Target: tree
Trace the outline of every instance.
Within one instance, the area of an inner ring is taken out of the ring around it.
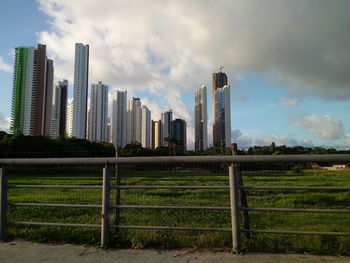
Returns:
[[[176,156],[176,150],[179,145],[180,147],[180,141],[174,137],[170,136],[164,138],[164,141],[167,142],[169,151],[169,156],[174,155],[172,156]]]

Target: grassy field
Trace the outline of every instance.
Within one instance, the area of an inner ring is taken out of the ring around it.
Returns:
[[[145,247],[172,248],[182,247],[231,248],[231,233],[213,232],[144,230],[121,230],[112,232],[112,246],[117,247],[141,248]],[[126,209],[121,211],[121,225],[132,225],[185,226],[230,228],[230,211],[182,210],[154,210]],[[290,251],[332,254],[350,254],[350,237],[278,235],[270,234],[253,234],[249,240],[242,234],[243,247],[248,250],[279,251]],[[249,216],[252,229],[327,231],[350,232],[350,214],[251,212]],[[251,190],[247,193],[249,207],[312,208],[336,208],[343,209],[350,208],[350,192],[326,192]],[[229,190],[147,190],[122,190],[121,204],[211,206],[229,206]],[[227,173],[219,169],[211,171],[200,167],[202,169],[172,169],[172,171],[141,170],[121,169],[122,183],[128,185],[228,185]],[[350,171],[305,170],[302,174],[294,174],[289,171],[249,171],[243,172],[244,185],[307,186],[350,186]],[[56,168],[9,170],[9,184],[67,184],[98,185],[102,183],[101,168],[77,168],[66,169]],[[30,221],[41,222],[85,223],[100,224],[100,210],[95,208],[16,207],[9,206],[8,221]],[[28,189],[9,189],[9,202],[24,202],[101,204],[101,189]],[[10,226],[9,233],[13,236],[42,241],[48,241],[98,244],[100,236],[100,229],[64,227],[28,227]],[[115,192],[111,192],[111,203],[114,203]],[[110,220],[114,220],[114,214]]]

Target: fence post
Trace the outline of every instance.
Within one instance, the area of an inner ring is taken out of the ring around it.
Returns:
[[[109,209],[110,189],[110,168],[107,164],[103,169],[103,176],[102,197],[102,202],[101,223],[101,246],[102,248],[106,248],[108,247],[109,239]]]
[[[7,214],[7,169],[6,167],[2,167],[1,169],[0,167],[0,241],[5,241],[6,239],[6,234]]]
[[[121,180],[120,171],[117,163],[115,166],[115,182],[116,186],[119,186],[121,184]],[[120,197],[121,192],[119,188],[117,188],[116,191],[116,198],[115,203],[118,207],[121,203],[121,195]],[[115,210],[115,225],[119,225],[120,223],[120,210],[121,209],[117,208]],[[119,152],[120,151],[116,150],[116,158],[120,157],[119,156]],[[117,231],[120,229],[116,228],[116,232]]]
[[[245,193],[244,189],[238,189],[239,193],[239,198],[241,206],[246,207],[248,207],[248,203],[246,194]],[[249,216],[248,211],[244,210],[243,213],[243,222],[244,228],[249,230],[250,229]],[[237,170],[238,185],[243,186],[243,178],[241,172],[241,168],[240,164],[235,164],[235,167]],[[232,156],[238,155],[238,150],[237,145],[238,144],[234,143],[232,144],[231,145]],[[250,232],[246,232],[245,234],[247,238],[250,238]]]
[[[229,173],[230,195],[230,201],[231,213],[232,235],[232,253],[240,253],[240,217],[239,204],[238,183],[238,173],[237,169],[233,163],[229,165]]]

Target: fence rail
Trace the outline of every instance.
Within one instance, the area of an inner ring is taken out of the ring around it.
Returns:
[[[240,217],[240,212],[275,212],[298,213],[350,213],[350,209],[300,209],[278,208],[257,208],[239,205],[239,200],[242,190],[273,190],[333,191],[350,191],[350,187],[302,186],[243,186],[239,176],[239,164],[249,163],[284,162],[300,162],[304,163],[319,162],[350,162],[350,155],[299,155],[277,156],[205,156],[183,157],[136,157],[128,158],[124,157],[112,158],[72,158],[16,159],[0,159],[0,205],[0,240],[6,240],[6,229],[8,225],[64,226],[101,228],[101,247],[108,247],[110,229],[140,229],[209,231],[232,232],[232,252],[240,253],[240,233],[263,233],[274,234],[350,236],[350,233],[342,232],[291,231],[283,230],[265,230],[241,228]],[[161,164],[177,164],[180,163],[226,163],[230,164],[228,168],[229,185],[218,186],[192,185],[120,185],[120,175],[118,169],[116,169],[117,174],[116,185],[111,185],[111,167],[116,168],[116,165]],[[118,219],[119,209],[151,209],[227,210],[231,210],[231,228],[195,227],[149,226],[121,225]],[[103,185],[59,185],[7,184],[7,175],[8,167],[29,166],[43,165],[88,166],[98,166],[103,167]],[[120,205],[120,191],[129,189],[141,189],[148,190],[161,189],[182,190],[213,189],[229,190],[230,207],[206,206],[198,206],[130,205]],[[14,221],[7,221],[7,206],[67,207],[74,208],[96,208],[101,209],[101,224],[84,224]],[[101,189],[102,204],[64,204],[25,202],[8,202],[8,190],[17,188],[78,189]],[[118,197],[115,206],[109,203],[111,190],[117,190]],[[110,209],[116,209],[117,218],[115,225],[110,222]]]
[[[287,162],[309,163],[316,162],[314,163],[329,162],[350,162],[350,154],[325,154],[323,155],[258,155],[236,156],[177,156],[167,157],[163,156],[155,157],[135,157],[85,158],[42,158],[0,159],[0,165],[15,165],[19,166],[28,165],[57,165],[88,166],[98,166],[122,164],[128,164],[132,165],[137,164],[160,164],[189,163],[259,163],[276,162],[280,163]]]

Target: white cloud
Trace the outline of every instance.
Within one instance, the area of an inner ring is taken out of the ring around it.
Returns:
[[[348,16],[350,4],[345,1],[312,0],[308,2],[267,0],[267,3],[259,0],[214,1],[177,1],[151,0],[147,1],[97,0],[38,0],[41,10],[50,17],[51,28],[38,34],[40,42],[46,43],[50,55],[56,62],[55,69],[58,76],[72,78],[74,50],[74,42],[83,42],[91,45],[91,70],[90,75],[92,81],[102,80],[115,86],[125,86],[136,91],[149,91],[162,96],[167,96],[169,89],[188,90],[199,86],[202,82],[210,84],[210,72],[224,64],[230,79],[241,73],[251,72],[265,76],[287,88],[294,94],[318,96],[331,99],[342,99],[350,97],[349,82],[350,54],[348,46],[350,35],[347,34],[350,23]],[[213,14],[221,14],[212,20]]]
[[[345,145],[346,143],[345,147],[350,147],[350,133],[349,133],[345,135]]]
[[[280,135],[273,135],[269,136],[265,136],[260,138],[256,138],[255,141],[255,145],[261,146],[265,146],[269,145],[273,142],[277,145],[285,145],[290,147],[293,146],[300,146],[309,147],[313,146],[313,145],[312,141],[308,140],[297,140],[294,138],[290,136]]]
[[[341,139],[345,137],[343,125],[341,121],[333,119],[330,115],[322,115],[312,114],[310,115],[296,115],[291,118],[289,123],[296,125],[296,126],[306,130],[310,133],[317,138],[327,140],[332,140]]]
[[[114,88],[127,89],[129,98],[133,95],[149,99],[147,104],[156,114],[170,108],[174,110],[174,115],[186,119],[188,127],[188,142],[193,141],[193,113],[184,102],[184,95],[205,83],[210,88],[212,71],[223,64],[231,84],[247,72],[262,76],[286,88],[292,96],[317,96],[329,99],[350,99],[350,54],[348,44],[350,40],[348,15],[350,8],[350,3],[343,1],[331,2],[327,0],[294,1],[258,0],[247,1],[243,0],[193,1],[179,0],[175,2],[167,0],[130,1],[114,0],[37,0],[42,11],[49,17],[50,29],[38,33],[38,41],[47,45],[48,55],[55,60],[55,75],[59,78],[68,78],[72,84],[73,76],[74,44],[80,42],[90,44],[90,69],[89,76],[91,83],[100,80]],[[318,131],[304,123],[296,122],[319,138],[335,138],[341,136],[337,129],[326,126],[327,132]],[[298,104],[290,98],[281,98],[280,103],[291,106]],[[236,139],[244,144],[249,144],[251,138],[240,135]],[[247,95],[239,93],[236,97],[237,101],[245,100]],[[212,20],[213,14],[221,14]],[[209,91],[208,102],[211,100]]]
[[[11,73],[13,70],[12,66],[6,63],[3,58],[4,57],[0,56],[0,70]]]
[[[0,112],[0,131],[2,131],[9,132],[10,126],[10,119],[9,117],[5,117],[3,113]]]
[[[234,130],[231,134],[233,142],[237,143],[238,147],[238,148],[242,149],[243,148],[248,148],[255,145],[260,146],[266,146],[270,145],[273,141],[277,146],[281,145],[285,145],[290,147],[295,146],[313,147],[313,142],[310,140],[298,140],[292,137],[293,136],[279,135],[275,135],[259,137],[252,137],[241,134],[243,133],[239,130]]]
[[[294,98],[286,97],[279,97],[278,99],[278,103],[282,105],[293,107],[293,106],[297,106],[298,104],[298,100]]]
[[[244,136],[240,130],[234,130],[231,132],[231,136],[233,143],[237,143],[238,148],[243,149],[241,148],[246,148],[252,146],[253,140],[252,138],[248,136]]]

